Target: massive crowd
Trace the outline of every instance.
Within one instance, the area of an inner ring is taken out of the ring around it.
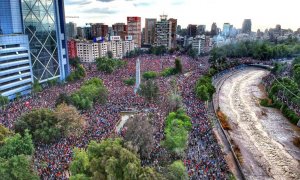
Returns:
[[[120,119],[120,111],[122,111],[133,108],[140,111],[148,109],[155,114],[155,120],[154,124],[155,128],[155,146],[151,154],[151,158],[144,161],[144,164],[149,164],[156,166],[167,157],[164,149],[160,147],[159,143],[163,136],[164,120],[167,114],[166,100],[166,96],[170,89],[170,77],[159,77],[157,80],[160,90],[160,103],[151,103],[144,100],[141,96],[134,94],[133,86],[126,86],[122,80],[135,76],[135,59],[125,59],[127,66],[117,70],[111,74],[107,74],[97,71],[95,64],[88,68],[87,75],[85,80],[93,77],[98,77],[102,79],[109,92],[108,102],[104,104],[95,104],[91,110],[80,111],[87,121],[87,127],[84,134],[79,137],[73,137],[63,138],[51,144],[36,143],[34,158],[34,164],[42,180],[43,179],[68,179],[69,175],[68,171],[69,165],[72,160],[72,150],[74,147],[85,148],[91,140],[100,140],[113,134],[116,125]],[[184,161],[191,179],[225,179],[228,170],[219,146],[213,133],[205,112],[204,103],[197,99],[193,92],[195,83],[201,74],[208,69],[208,57],[204,57],[197,60],[192,59],[186,56],[181,56],[181,58],[185,73],[178,76],[178,87],[182,95],[188,114],[192,120],[193,127],[189,137],[189,145],[186,158]],[[84,81],[83,79],[75,82],[56,86],[48,88],[33,96],[29,97],[10,103],[5,109],[1,110],[0,123],[13,130],[14,122],[23,114],[35,108],[54,108],[56,100],[60,93],[65,93],[69,94],[77,90]],[[141,72],[150,71],[161,72],[164,68],[173,66],[175,57],[170,55],[166,56],[143,55],[139,57],[141,62]]]

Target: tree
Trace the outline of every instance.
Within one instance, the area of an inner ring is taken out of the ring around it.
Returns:
[[[0,125],[0,146],[4,143],[4,139],[9,136],[13,134],[10,130],[9,132],[9,129],[8,129],[1,124]]]
[[[122,81],[128,86],[133,86],[135,83],[136,79],[134,78],[129,78]]]
[[[80,174],[84,175],[85,174],[89,174],[89,163],[88,154],[83,150],[81,150],[77,148],[75,148],[74,151],[74,157],[72,162],[70,168],[71,173],[75,175],[76,174]]]
[[[181,65],[181,60],[178,58],[176,58],[175,61],[175,68],[177,73],[182,73],[183,72],[182,63]]]
[[[108,51],[107,54],[108,58],[113,58],[113,54],[112,51]]]
[[[153,134],[154,130],[152,124],[152,119],[148,116],[140,114],[138,114],[131,118],[126,122],[126,133],[124,137],[124,141],[130,146],[134,146],[132,148],[136,150],[140,155],[141,158],[149,158],[149,156],[154,145],[154,141]]]
[[[169,112],[176,111],[181,108],[183,107],[182,98],[177,92],[171,92],[168,97],[167,107],[168,105]]]
[[[97,78],[92,78],[84,83],[79,90],[71,94],[71,100],[73,105],[80,109],[88,109],[92,107],[94,102],[96,102],[105,103],[108,97],[108,92],[101,79]]]
[[[15,131],[23,135],[25,134],[25,130],[28,129],[30,134],[31,134],[34,141],[38,142],[42,141],[48,143],[60,138],[61,137],[61,133],[60,129],[55,126],[57,123],[57,118],[54,116],[53,111],[46,109],[37,109],[25,114],[18,119],[15,124]]]
[[[300,64],[300,56],[298,57],[297,57],[293,60],[292,65],[293,66],[297,65],[295,64]]]
[[[36,79],[33,84],[33,92],[36,93],[41,92],[42,91],[42,87]]]
[[[197,52],[192,48],[189,48],[187,52],[188,56],[192,57],[194,60],[197,56]]]
[[[10,180],[22,179],[23,180],[38,180],[39,178],[36,172],[32,170],[32,169],[29,157],[28,157],[24,155],[17,155],[7,159],[0,158],[0,175],[1,179]]]
[[[76,67],[80,64],[80,58],[78,57],[74,57],[76,58],[70,58],[69,62],[71,66]]]
[[[143,74],[143,78],[147,80],[156,78],[157,77],[157,73],[153,71],[148,71]]]
[[[300,85],[300,66],[295,68],[294,67],[293,73],[294,79],[298,85],[299,87]]]
[[[101,57],[96,59],[97,68],[99,71],[103,71],[107,73],[111,73],[115,70],[125,65],[127,63],[124,61],[120,60],[107,57]]]
[[[210,98],[209,91],[208,93],[208,89],[205,85],[201,85],[197,87],[196,90],[196,96],[202,100],[203,101],[208,101]]]
[[[4,106],[4,105],[8,104],[9,100],[6,96],[4,96],[0,95],[0,106]]]
[[[19,134],[18,133],[13,136],[7,137],[6,137],[2,146],[0,146],[0,157],[5,158],[7,159],[12,157],[15,156],[23,154],[26,155],[32,155],[34,151],[34,147],[32,142],[31,135],[27,132],[29,131],[25,131],[25,133],[23,137]]]
[[[140,88],[139,93],[147,99],[145,100],[151,101],[157,99],[159,95],[159,88],[156,82],[154,81],[149,80],[145,82],[140,85]]]
[[[188,132],[191,128],[191,124],[190,119],[182,109],[180,109],[175,112],[170,112],[166,120],[165,131],[164,129],[165,134],[165,138],[163,142],[162,140],[162,145],[172,152],[179,156],[183,156],[185,150],[187,146],[188,136]]]
[[[180,161],[176,161],[171,164],[168,168],[168,179],[171,180],[187,180],[189,179],[188,175],[186,171],[186,169],[182,161],[178,160]]]
[[[74,135],[79,136],[83,131],[83,127],[85,122],[84,120],[79,113],[76,108],[72,106],[68,106],[68,105],[64,103],[59,105],[58,105],[54,112],[54,116],[56,117],[57,121],[55,127],[61,130],[63,136],[69,137],[70,135]]]
[[[69,179],[116,179],[133,180],[146,179],[150,179],[150,177],[159,177],[159,174],[150,168],[145,168],[141,167],[140,160],[135,153],[132,152],[125,148],[124,149],[123,142],[119,139],[107,139],[100,142],[99,144],[92,140],[88,146],[87,151],[80,151],[76,150],[71,166],[72,175]]]
[[[56,100],[55,106],[57,107],[59,105],[63,103],[68,104],[66,105],[71,105],[73,103],[71,97],[69,96],[65,93],[60,93],[62,94],[59,94],[58,98]]]

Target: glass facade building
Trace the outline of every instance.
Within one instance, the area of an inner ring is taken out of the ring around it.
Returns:
[[[63,81],[68,74],[69,70],[68,58],[66,49],[65,30],[64,9],[63,0],[21,0],[22,15],[25,33],[29,38],[29,43],[33,73],[34,79],[40,82],[44,82],[51,79],[58,78]]]
[[[1,0],[0,13],[0,95],[6,96],[10,99],[14,98],[18,95],[25,95],[31,92],[32,83],[33,81],[32,70],[28,40],[28,36],[23,34],[23,26],[21,14],[20,4],[20,0]]]

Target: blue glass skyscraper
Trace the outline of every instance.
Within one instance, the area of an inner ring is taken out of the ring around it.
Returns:
[[[69,71],[68,56],[67,57],[66,45],[64,11],[64,0],[21,0],[21,5],[23,22],[25,31],[29,38],[29,43],[31,55],[32,66],[34,78],[40,82],[44,82],[51,79],[58,78],[63,81],[67,75]]]

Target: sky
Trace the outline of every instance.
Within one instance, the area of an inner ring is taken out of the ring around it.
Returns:
[[[182,28],[186,28],[188,24],[202,24],[206,25],[206,30],[210,29],[212,23],[216,22],[218,26],[222,28],[224,23],[228,23],[232,24],[237,28],[241,28],[244,19],[252,19],[252,31],[256,31],[258,29],[264,30],[267,28],[273,28],[279,23],[283,29],[288,29],[297,30],[300,26],[300,13],[299,15],[300,0],[65,0],[65,12],[66,16],[79,16],[79,18],[67,18],[66,22],[75,22],[79,26],[85,26],[86,23],[104,23],[110,26],[115,23],[120,22],[126,23],[126,16],[140,16],[142,19],[142,28],[144,25],[145,18],[155,18],[159,19],[161,14],[166,14],[170,18],[174,18],[178,20],[178,25],[181,25]]]

